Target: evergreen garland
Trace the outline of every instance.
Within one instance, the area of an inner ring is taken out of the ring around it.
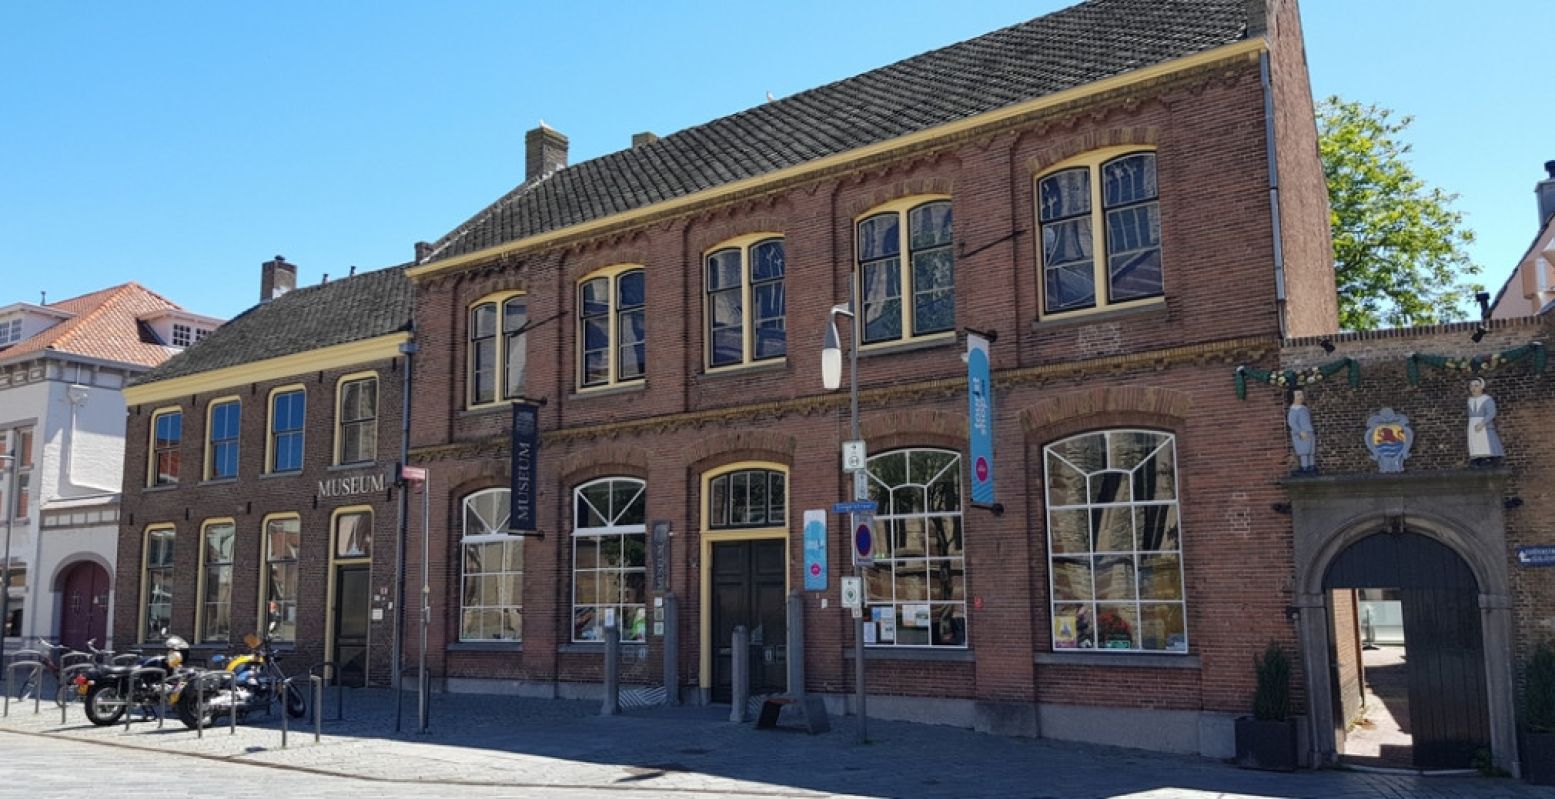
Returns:
[[[1408,380],[1411,386],[1420,384],[1420,364],[1446,371],[1452,371],[1469,374],[1479,374],[1496,370],[1532,357],[1532,372],[1538,376],[1545,370],[1547,357],[1544,345],[1540,341],[1528,344],[1498,353],[1469,356],[1441,356],[1425,354],[1411,354],[1407,360]]]
[[[1299,388],[1323,381],[1342,370],[1348,370],[1348,383],[1351,388],[1358,388],[1360,384],[1360,373],[1359,364],[1353,358],[1345,357],[1335,361],[1301,370],[1283,370],[1267,371],[1248,366],[1238,366],[1235,372],[1236,395],[1240,399],[1246,400],[1246,386],[1249,381],[1290,389]]]

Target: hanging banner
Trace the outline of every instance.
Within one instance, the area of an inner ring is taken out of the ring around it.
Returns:
[[[537,530],[536,499],[537,460],[539,447],[538,416],[539,405],[527,402],[514,402],[513,407],[511,438],[511,476],[510,509],[508,529],[519,532],[533,532]]]
[[[993,451],[993,416],[988,339],[979,333],[967,332],[967,350],[970,446],[972,464],[972,502],[977,505],[993,505],[995,501]]]
[[[803,517],[804,591],[824,591],[828,589],[827,536],[827,518],[825,510],[805,510]]]

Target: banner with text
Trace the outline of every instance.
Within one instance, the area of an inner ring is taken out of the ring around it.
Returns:
[[[988,338],[970,331],[967,336],[970,449],[972,464],[972,503],[980,505],[994,504],[993,417]]]
[[[511,438],[511,477],[510,510],[508,529],[520,532],[533,532],[537,530],[536,497],[537,462],[539,445],[538,420],[539,405],[526,402],[514,402],[513,407]]]

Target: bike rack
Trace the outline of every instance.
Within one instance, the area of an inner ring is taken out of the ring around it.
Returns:
[[[67,691],[74,691],[73,678],[75,674],[89,671],[97,667],[95,663],[88,661],[65,666],[61,670],[58,700],[61,712],[61,725],[67,724]],[[83,653],[71,653],[75,654],[85,654]]]
[[[10,700],[14,690],[15,673],[23,669],[31,669],[33,678],[39,682],[34,694],[35,705],[34,712],[35,716],[41,711],[42,673],[45,664],[40,660],[18,660],[13,662],[6,667],[6,685],[3,715],[8,717]],[[32,650],[23,650],[16,653],[18,656],[29,655],[40,658],[42,654]]]
[[[125,732],[129,731],[132,720],[133,698],[136,686],[142,676],[156,676],[159,689],[158,728],[162,728],[165,722],[166,708],[166,684],[167,670],[157,667],[137,667],[128,674],[128,694],[122,698],[125,703]]]
[[[310,682],[314,683],[315,701],[313,712],[315,717],[322,716],[322,703],[324,692],[324,686],[328,681],[333,680],[335,687],[337,711],[334,721],[343,721],[343,710],[344,686],[340,679],[339,665],[332,661],[324,661],[314,664],[309,670]],[[319,719],[315,718],[316,726]]]
[[[192,680],[195,684],[198,705],[201,711],[197,716],[197,738],[202,738],[205,726],[204,700],[207,682],[215,682],[215,687],[220,688],[222,683],[227,683],[234,694],[236,690],[235,674],[231,672],[222,671],[218,672],[205,672],[195,676]],[[235,696],[231,696],[229,707],[230,730],[228,735],[235,735],[237,715]]]

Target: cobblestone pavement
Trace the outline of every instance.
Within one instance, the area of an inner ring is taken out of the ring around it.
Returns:
[[[1413,797],[1464,799],[1555,797],[1555,792],[1507,779],[1414,776],[1337,771],[1274,774],[1241,770],[1210,760],[1064,742],[1004,738],[944,727],[871,721],[871,743],[856,744],[852,718],[833,719],[833,732],[815,737],[788,731],[770,732],[728,722],[728,708],[640,708],[616,717],[599,717],[597,703],[462,695],[433,696],[430,735],[417,735],[414,696],[404,703],[406,733],[394,734],[394,697],[386,691],[356,691],[347,696],[344,721],[325,721],[322,741],[315,743],[305,722],[292,729],[282,750],[279,718],[256,717],[230,735],[226,726],[206,731],[202,740],[172,718],[160,730],[154,721],[109,728],[92,727],[73,705],[63,726],[57,709],[34,716],[28,703],[0,723],[0,795],[11,796],[18,786],[34,786],[15,796],[60,795],[83,763],[102,763],[108,776],[119,766],[171,780],[174,793],[186,792],[176,781],[186,772],[199,785],[221,787],[191,795],[242,795],[220,779],[265,788],[253,795],[424,795],[432,784],[461,786],[460,795],[583,796],[609,795],[769,797],[864,796],[1025,799],[1124,796],[1130,799],[1206,799],[1210,797]],[[326,718],[333,717],[333,699],[326,702]]]

